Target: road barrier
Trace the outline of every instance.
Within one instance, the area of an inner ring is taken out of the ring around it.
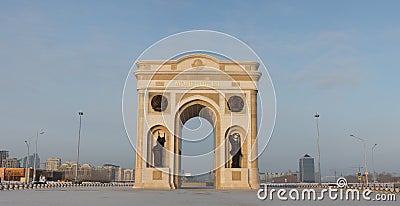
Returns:
[[[0,182],[0,191],[5,191],[5,190],[9,191],[14,190],[33,190],[46,189],[69,188],[77,188],[98,187],[133,187],[134,183],[107,183],[87,182],[79,184],[68,182],[53,182],[46,184],[35,184],[13,183],[7,183],[3,182],[2,185]],[[400,193],[400,187],[391,187],[387,185],[374,185],[367,187],[355,186],[349,185],[345,188],[352,189],[356,189],[361,190],[368,189],[377,192],[381,192]],[[268,184],[268,187],[285,188],[330,188],[328,187],[334,188],[338,188],[337,186],[329,185],[319,185],[313,184],[309,185],[305,184]]]
[[[6,191],[16,190],[43,189],[47,189],[66,188],[77,187],[81,188],[94,187],[133,187],[134,183],[92,183],[90,182],[86,183],[76,184],[65,182],[53,182],[55,183],[41,184],[34,184],[14,183],[0,183],[0,191],[3,191],[8,190]]]

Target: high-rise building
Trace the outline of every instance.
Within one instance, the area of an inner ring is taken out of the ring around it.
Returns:
[[[34,166],[34,161],[35,155],[33,154],[28,156],[28,166],[29,168],[33,168]],[[40,158],[38,154],[36,154],[36,168],[40,168]],[[23,168],[26,168],[26,155],[25,157],[21,159],[21,163]]]
[[[110,177],[111,181],[116,181],[116,180],[118,177],[117,170],[121,167],[116,165],[110,164],[105,164],[101,167],[104,169],[108,170],[109,172]]]
[[[6,158],[2,160],[2,167],[7,168],[18,168],[20,167],[19,162],[17,158]]]
[[[315,182],[315,173],[314,162],[314,158],[313,158],[307,154],[303,156],[305,157],[300,158],[299,161],[299,180],[300,182],[313,183]]]
[[[58,171],[61,165],[61,159],[59,158],[48,158],[46,162],[46,170],[53,171]]]
[[[0,153],[0,167],[3,167],[2,164],[3,159],[5,159],[9,157],[9,151],[1,150]]]

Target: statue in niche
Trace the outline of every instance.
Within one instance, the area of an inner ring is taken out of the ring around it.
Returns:
[[[233,157],[232,158],[232,163],[231,167],[234,168],[240,168],[240,162],[242,154],[241,149],[241,145],[240,134],[236,133],[232,133],[234,134],[229,135],[229,140],[231,144],[231,149],[230,153]]]
[[[166,142],[165,134],[165,132],[163,137],[160,136],[160,132],[158,130],[158,136],[156,145],[152,148],[152,150],[154,157],[154,166],[157,167],[163,167],[163,150],[165,142]]]

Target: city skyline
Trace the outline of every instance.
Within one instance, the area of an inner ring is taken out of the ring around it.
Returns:
[[[36,167],[40,169],[46,169],[48,165],[46,165],[49,160],[53,160],[58,159],[60,162],[60,164],[67,164],[72,163],[76,164],[76,158],[75,160],[63,159],[60,157],[54,157],[56,156],[46,158],[42,161],[39,154],[37,154],[36,159],[37,157],[36,163]],[[10,156],[3,159],[14,159],[18,160],[19,168],[26,168],[26,155],[21,157],[17,156]],[[99,163],[98,165],[97,165],[90,162],[81,162],[80,160],[79,165],[81,165],[88,164],[92,166],[96,166],[113,165],[119,166],[120,165],[108,162]],[[32,168],[34,167],[34,163],[33,163],[35,156],[35,155],[31,153],[29,154],[28,163],[28,168]],[[8,150],[0,150],[0,151],[4,151],[9,152]]]
[[[58,156],[64,160],[76,161],[76,152],[79,120],[78,111],[82,109],[86,113],[83,117],[80,162],[89,162],[95,165],[113,163],[129,168],[134,168],[135,154],[126,136],[122,121],[121,102],[124,81],[135,59],[151,44],[171,34],[193,29],[211,29],[231,34],[249,44],[259,55],[266,65],[274,83],[277,96],[277,118],[275,130],[268,147],[260,159],[259,167],[261,172],[296,170],[298,158],[306,153],[317,158],[317,140],[313,115],[317,112],[321,115],[319,122],[321,138],[321,161],[322,177],[331,174],[333,170],[353,173],[356,167],[363,164],[363,145],[348,135],[353,134],[367,140],[367,162],[371,166],[371,147],[378,143],[374,153],[376,171],[400,172],[400,167],[396,164],[399,144],[397,124],[400,113],[396,109],[400,101],[396,91],[400,86],[396,78],[399,74],[397,58],[400,29],[397,19],[398,2],[378,6],[364,1],[361,5],[352,2],[318,2],[301,3],[281,1],[249,4],[237,2],[217,2],[215,8],[204,9],[205,4],[190,2],[171,4],[161,2],[147,3],[125,2],[118,6],[105,2],[83,2],[79,4],[44,2],[0,2],[0,23],[4,29],[0,35],[1,55],[0,95],[5,99],[0,103],[1,119],[0,129],[2,133],[0,149],[10,150],[10,157],[26,157],[25,139],[31,142],[31,155],[34,148],[36,131],[42,129],[47,133],[40,135],[38,153],[43,159]],[[242,16],[243,10],[250,11],[251,15]],[[175,13],[180,13],[186,18],[178,18]],[[228,8],[221,13],[220,7]],[[148,16],[150,10],[155,12]]]

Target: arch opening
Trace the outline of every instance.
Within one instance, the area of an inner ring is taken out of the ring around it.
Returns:
[[[213,188],[215,185],[215,160],[214,153],[216,142],[216,125],[217,117],[214,111],[200,101],[195,101],[181,107],[181,111],[177,114],[178,132],[177,142],[179,156],[177,159],[177,165],[179,169],[178,188]]]
[[[181,169],[182,179],[182,188],[194,188],[192,187],[200,188],[204,187],[208,188],[214,186],[214,176],[213,172],[214,168],[214,157],[213,153],[214,147],[214,138],[215,138],[213,125],[207,120],[201,117],[193,117],[187,121],[183,126],[182,131]]]

